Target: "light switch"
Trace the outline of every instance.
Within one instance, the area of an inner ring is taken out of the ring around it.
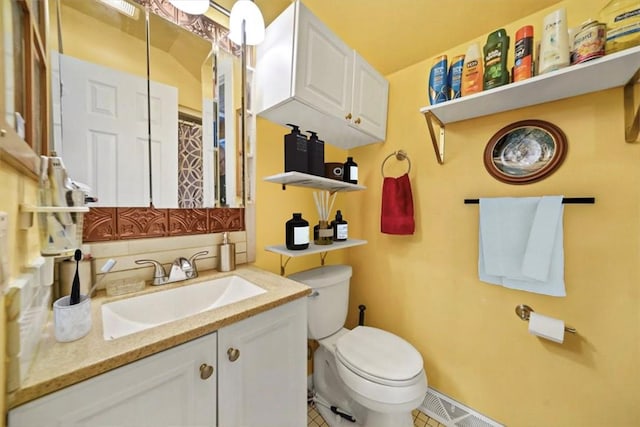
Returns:
[[[4,292],[6,288],[10,273],[9,266],[8,234],[8,214],[5,212],[0,212],[0,291]]]

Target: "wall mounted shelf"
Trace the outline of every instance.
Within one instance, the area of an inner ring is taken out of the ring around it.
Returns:
[[[287,263],[291,258],[315,254],[321,254],[321,265],[324,265],[327,252],[333,251],[366,244],[367,240],[349,239],[347,241],[339,242],[334,242],[329,245],[317,245],[313,243],[309,243],[309,248],[304,250],[290,250],[286,248],[286,245],[274,245],[265,247],[265,250],[276,253],[280,255],[280,274],[284,276]],[[283,261],[283,257],[287,257],[287,259]]]
[[[30,228],[33,224],[33,213],[84,213],[89,212],[89,207],[79,207],[81,206],[73,207],[45,206],[37,206],[25,204],[20,206],[20,228],[24,230]]]
[[[266,177],[265,176],[264,181],[282,184],[283,188],[287,185],[320,189],[329,191],[333,193],[338,192],[357,191],[366,189],[365,186],[350,183],[327,178],[299,172],[287,172]]]
[[[438,163],[444,164],[445,132],[445,125],[456,122],[582,95],[612,88],[624,86],[625,138],[627,142],[637,142],[640,124],[640,107],[635,106],[633,86],[640,80],[640,47],[635,47],[581,64],[575,65],[525,80],[431,106],[422,107],[420,111],[425,117]],[[433,125],[438,125],[440,129],[439,136],[437,136]]]

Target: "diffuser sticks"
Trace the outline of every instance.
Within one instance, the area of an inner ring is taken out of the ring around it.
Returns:
[[[328,221],[330,213],[332,209],[337,193],[332,194],[328,191],[323,191],[315,192],[314,190],[313,195],[318,215],[320,221]]]

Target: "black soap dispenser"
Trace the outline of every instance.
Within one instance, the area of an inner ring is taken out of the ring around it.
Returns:
[[[292,132],[284,136],[284,166],[285,172],[295,171],[305,173],[309,173],[308,148],[309,145],[307,137],[301,133],[298,126],[294,124],[286,124],[292,128]]]
[[[308,152],[308,167],[309,173],[318,176],[324,176],[324,141],[319,139],[316,132],[312,131],[307,131],[310,135],[309,139]]]
[[[348,157],[346,161],[343,166],[343,181],[348,182],[353,184],[357,184],[358,180],[358,167],[357,163],[353,161],[353,157]]]
[[[347,221],[343,219],[342,215],[341,210],[337,210],[336,214],[335,219],[331,224],[333,231],[333,241],[346,241],[348,238],[348,225]]]

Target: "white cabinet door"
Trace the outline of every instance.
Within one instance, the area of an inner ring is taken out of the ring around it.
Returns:
[[[352,106],[352,121],[353,125],[381,140],[386,139],[386,128],[389,84],[387,80],[382,76],[358,54],[354,52],[354,76]]]
[[[326,113],[341,118],[345,118],[351,110],[351,103],[353,79],[353,50],[348,47],[305,7],[300,3],[298,25],[298,37],[295,61],[295,86],[294,95]],[[319,132],[323,129],[311,129]]]
[[[307,314],[306,298],[302,298],[218,330],[219,390],[219,398],[218,425],[222,427],[298,427],[306,425],[306,359],[307,349],[306,330]]]
[[[66,426],[107,427],[216,426],[216,371],[206,379],[201,379],[201,365],[216,367],[216,332],[190,342],[143,359],[43,397],[11,410],[8,416],[8,427],[26,427],[37,426],[60,427]],[[209,368],[203,367],[205,375]]]

